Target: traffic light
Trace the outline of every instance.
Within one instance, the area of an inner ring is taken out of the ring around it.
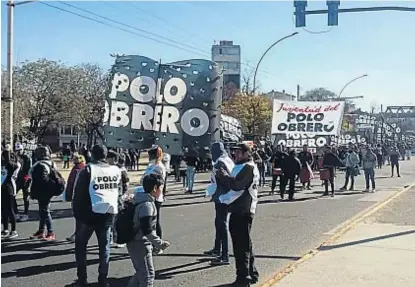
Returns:
[[[296,27],[305,27],[306,25],[306,15],[305,13],[307,5],[307,1],[294,1],[295,13],[296,19],[295,23]]]
[[[328,26],[337,26],[338,24],[338,13],[340,2],[341,1],[327,1],[328,11]]]

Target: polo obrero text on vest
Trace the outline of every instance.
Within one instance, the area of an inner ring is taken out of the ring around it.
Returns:
[[[104,176],[102,177],[98,177],[96,178],[96,182],[97,183],[93,184],[93,189],[97,190],[99,189],[103,189],[105,190],[110,189],[114,189],[118,188],[119,182],[119,178],[116,176]]]

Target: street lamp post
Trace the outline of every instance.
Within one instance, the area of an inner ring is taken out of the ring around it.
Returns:
[[[339,99],[341,96],[341,95],[346,88],[348,86],[352,83],[360,79],[368,76],[367,74],[363,74],[363,75],[357,77],[351,80],[344,85],[339,94],[338,97]]]
[[[298,32],[295,32],[293,33],[282,38],[281,38],[272,44],[262,55],[257,65],[254,73],[253,86],[253,93],[255,93],[256,87],[256,77],[258,70],[260,64],[265,56],[274,46],[283,41],[286,39],[290,38],[298,34]]]
[[[8,77],[7,82],[7,101],[9,101],[9,130],[10,144],[13,149],[13,139],[14,141],[13,134],[13,109],[14,111],[13,102],[13,65],[12,61],[13,57],[13,42],[14,18],[13,20],[14,14],[14,0],[9,0],[7,4],[8,8],[7,36],[7,73]]]

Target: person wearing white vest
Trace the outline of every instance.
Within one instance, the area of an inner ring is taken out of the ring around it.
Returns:
[[[230,286],[239,287],[247,287],[258,282],[259,274],[255,266],[255,260],[252,248],[252,243],[250,233],[258,200],[258,189],[260,176],[259,171],[252,158],[252,151],[250,146],[245,143],[241,143],[234,146],[235,154],[235,166],[230,175],[225,169],[221,168],[216,175],[219,182],[229,188],[229,192],[219,197],[220,202],[227,204],[230,212],[229,228],[233,244],[233,249],[235,258],[236,272],[236,281]]]
[[[208,187],[205,195],[212,198],[212,200],[215,204],[215,228],[216,232],[214,246],[212,250],[204,252],[205,255],[210,256],[216,256],[218,257],[211,262],[212,265],[229,265],[228,242],[228,206],[225,204],[220,202],[219,198],[220,196],[229,192],[228,186],[222,184],[216,180],[216,171],[222,168],[231,173],[234,167],[234,163],[225,150],[223,143],[217,142],[212,145],[211,151],[213,164],[213,168],[211,178],[211,183]]]
[[[77,275],[78,279],[75,286],[87,286],[87,272],[86,249],[90,238],[95,231],[97,237],[99,248],[99,266],[98,271],[99,275],[98,280],[99,286],[109,286],[107,278],[108,274],[110,254],[110,243],[111,229],[115,216],[118,212],[118,199],[121,187],[121,170],[116,166],[112,166],[106,162],[107,152],[107,147],[100,145],[96,145],[91,149],[92,160],[84,169],[79,172],[74,188],[73,209],[76,222],[75,253],[77,268]]]

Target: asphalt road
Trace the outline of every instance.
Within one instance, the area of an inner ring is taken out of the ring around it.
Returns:
[[[299,191],[296,195],[297,200],[293,202],[281,201],[278,196],[268,196],[270,188],[266,186],[261,190],[258,211],[253,224],[252,238],[261,282],[265,281],[271,274],[298,259],[310,249],[315,247],[328,237],[331,230],[375,202],[364,199],[370,195],[360,193],[364,189],[363,176],[359,176],[355,187],[357,191],[339,193],[333,198],[321,198],[322,190],[319,179],[313,181],[314,188],[310,191]],[[234,280],[235,272],[233,263],[229,266],[211,267],[202,253],[212,247],[214,234],[214,205],[204,198],[204,191],[207,185],[208,174],[198,174],[196,191],[190,195],[184,194],[181,185],[170,181],[168,187],[169,194],[161,212],[164,237],[173,244],[164,254],[154,258],[157,273],[155,286],[186,286],[190,287],[205,286],[225,286]],[[30,217],[35,220],[18,224],[19,239],[2,242],[1,267],[3,286],[11,287],[64,286],[73,282],[76,276],[76,269],[74,259],[74,245],[65,242],[64,238],[71,234],[74,228],[74,221],[72,217],[69,203],[54,202],[52,207],[53,211],[54,225],[58,240],[52,243],[28,240],[29,235],[37,230],[37,205],[32,203]],[[388,167],[377,172],[377,189],[379,194],[386,194],[401,188],[415,181],[415,161],[402,163],[402,177],[390,179]],[[126,286],[129,278],[134,272],[126,249],[112,249],[110,269],[111,286]],[[97,282],[97,264],[98,252],[95,238],[92,237],[88,251],[88,262],[89,282]],[[343,175],[339,174],[337,188],[343,183]],[[385,219],[390,216],[386,212]]]

